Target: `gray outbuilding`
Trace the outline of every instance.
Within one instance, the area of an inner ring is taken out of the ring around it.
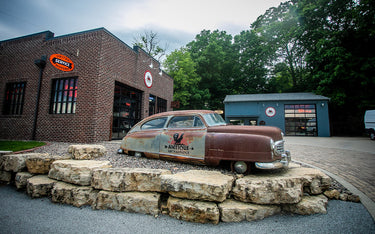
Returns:
[[[224,101],[225,109],[225,116],[226,122],[230,124],[251,125],[263,125],[279,127],[287,136],[309,136],[330,137],[330,129],[328,105],[330,98],[310,93],[273,93],[271,94],[255,94],[233,95],[227,95]]]

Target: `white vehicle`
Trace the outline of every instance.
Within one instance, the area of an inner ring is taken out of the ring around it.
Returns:
[[[368,132],[370,136],[371,140],[375,140],[375,110],[367,110],[365,114],[364,120],[366,132]]]

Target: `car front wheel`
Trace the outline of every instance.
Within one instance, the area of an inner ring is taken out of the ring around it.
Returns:
[[[248,173],[250,168],[248,164],[246,162],[242,161],[233,161],[231,164],[231,169],[232,171],[237,173],[239,174],[243,174]]]

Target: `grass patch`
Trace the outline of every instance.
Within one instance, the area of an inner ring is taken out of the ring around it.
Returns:
[[[0,150],[3,151],[11,151],[15,152],[25,150],[34,148],[42,146],[47,144],[45,142],[31,141],[0,141]]]

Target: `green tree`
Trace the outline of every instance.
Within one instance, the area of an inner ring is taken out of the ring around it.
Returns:
[[[277,64],[276,64],[273,70],[273,75],[272,79],[270,79],[267,85],[267,91],[269,92],[276,93],[280,93],[287,92],[293,90],[293,82],[289,72],[289,69],[285,63],[279,63]]]
[[[268,46],[264,46],[264,38],[259,36],[254,30],[248,30],[246,31],[242,31],[240,35],[236,35],[234,39],[234,47],[236,55],[236,63],[234,78],[235,76],[235,82],[237,85],[234,89],[235,93],[243,94],[250,93],[262,93],[266,91],[267,76],[269,72],[267,65],[269,65],[269,58],[271,53]]]
[[[208,89],[211,97],[209,98],[201,100],[205,103],[205,108],[212,109],[222,109],[225,96],[232,93],[234,77],[233,76],[235,63],[234,62],[235,54],[233,53],[232,36],[227,34],[225,31],[220,31],[216,30],[212,32],[209,30],[204,30],[196,36],[194,41],[188,43],[187,48],[191,55],[192,59],[197,65],[197,73],[201,78],[199,85],[202,90]]]
[[[308,86],[308,75],[310,74],[307,70],[305,59],[307,50],[302,45],[301,39],[303,32],[297,17],[295,5],[291,2],[280,3],[279,7],[273,7],[269,9],[255,21],[252,25],[253,30],[257,33],[263,42],[262,46],[267,48],[271,72],[270,73],[271,78],[275,75],[283,75],[283,80],[291,80],[293,85],[286,90],[280,90],[283,91],[306,91]],[[276,65],[284,62],[284,65],[276,67]],[[279,73],[280,68],[284,68],[283,73]]]
[[[331,98],[331,105],[330,112],[332,119],[334,134],[360,134],[363,128],[363,116],[365,109],[375,109],[375,77],[374,73],[375,69],[375,52],[374,48],[375,38],[375,5],[373,1],[367,0],[356,1],[350,0],[292,0],[297,7],[297,11],[303,32],[304,32],[302,39],[303,45],[308,51],[306,59],[308,64],[312,69],[312,78],[311,82],[315,85],[317,93],[327,96]]]
[[[180,109],[202,109],[204,106],[204,100],[210,99],[210,95],[208,89],[202,89],[198,86],[201,79],[196,72],[196,63],[192,60],[189,52],[185,48],[181,48],[181,49],[173,51],[170,55],[168,55],[164,63],[167,73],[174,78],[174,101],[180,102]]]

